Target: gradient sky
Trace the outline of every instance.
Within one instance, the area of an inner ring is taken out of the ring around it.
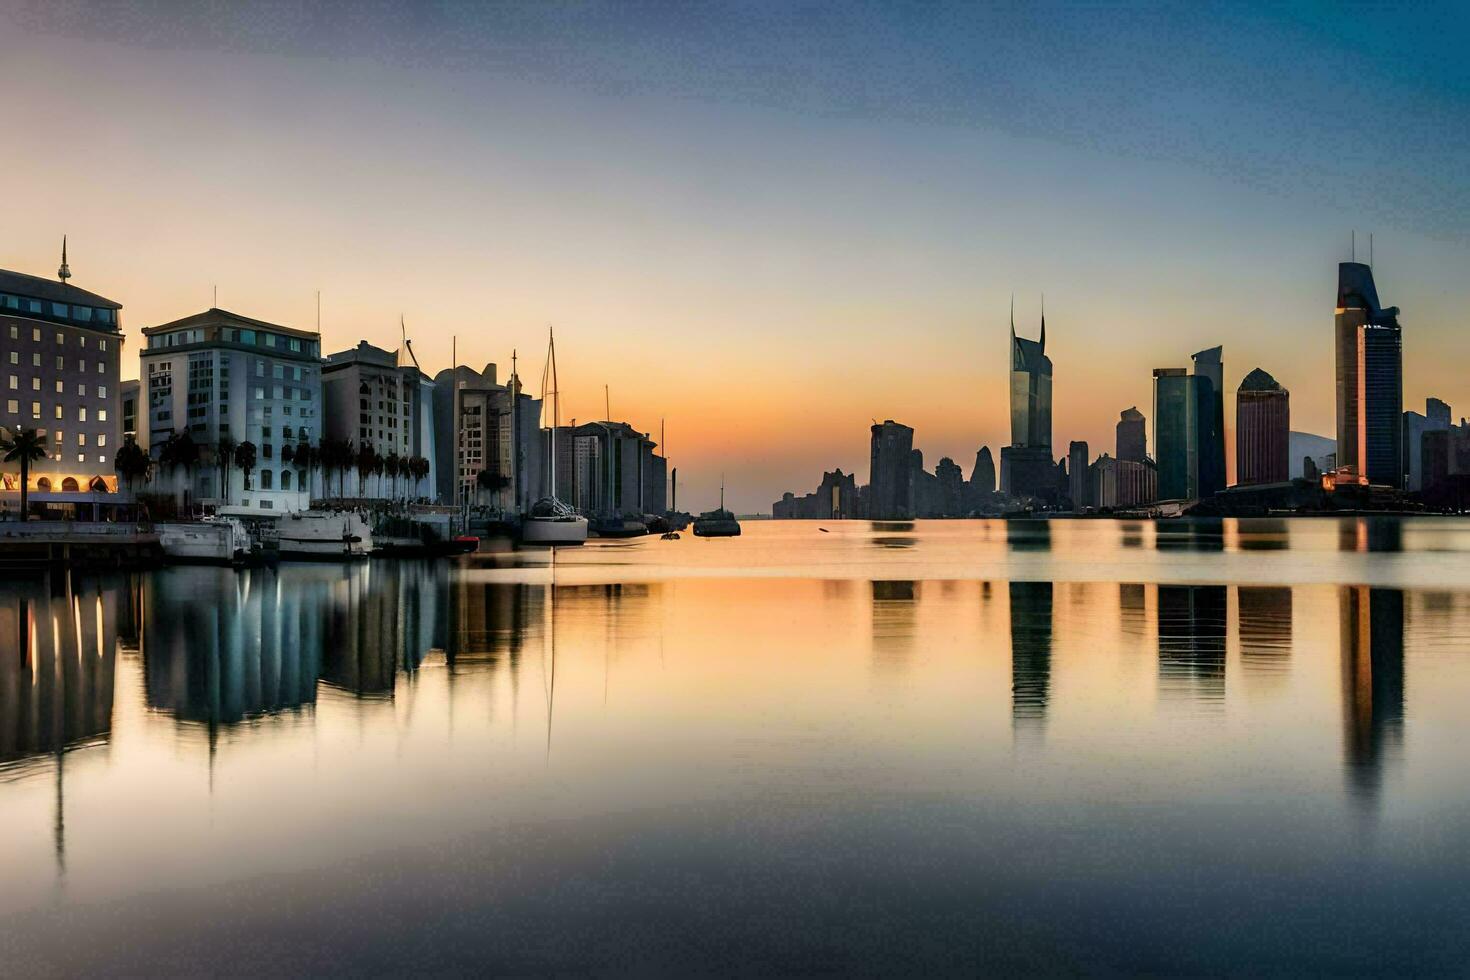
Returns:
[[[1434,394],[1470,416],[1470,67],[1465,6],[764,4],[143,3],[98,5],[8,0],[0,4],[0,89],[6,92],[6,150],[0,166],[0,267],[52,275],[62,232],[70,236],[74,283],[120,300],[135,351],[138,329],[218,304],[250,316],[310,328],[320,288],[325,349],[396,344],[400,311],[426,370],[446,368],[455,334],[463,363],[507,365],[516,348],[528,383],[539,384],[548,321],[557,325],[565,418],[602,418],[604,383],[615,415],[656,434],[664,417],[686,509],[712,506],[723,469],[736,510],[764,512],[783,490],[810,491],[826,467],[866,473],[869,420],[894,418],[914,426],[928,467],[950,454],[969,472],[977,447],[1006,442],[1007,305],[1014,291],[1020,328],[1031,336],[1044,290],[1055,379],[1055,453],[1076,437],[1111,452],[1117,412],[1134,403],[1151,415],[1151,368],[1186,364],[1193,350],[1224,343],[1227,388],[1261,365],[1292,391],[1293,428],[1331,435],[1334,263],[1348,257],[1350,231],[1374,232],[1379,294],[1403,308],[1407,408]]]

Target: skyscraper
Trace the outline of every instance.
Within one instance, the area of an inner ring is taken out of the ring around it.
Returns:
[[[1092,483],[1089,471],[1089,447],[1086,441],[1072,441],[1069,447],[1068,462],[1069,484],[1069,492],[1074,510],[1079,511],[1093,504],[1091,497]]]
[[[1402,366],[1401,333],[1397,307],[1381,308],[1371,267],[1360,262],[1339,263],[1339,280],[1335,322],[1336,360],[1337,462],[1340,476],[1388,486],[1402,486],[1404,465],[1402,411]]]
[[[1142,462],[1147,456],[1146,418],[1135,406],[1124,410],[1116,427],[1116,447],[1115,454],[1117,459],[1138,462]]]
[[[1225,473],[1223,424],[1223,367],[1220,346],[1193,354],[1194,372],[1191,376],[1181,368],[1163,368],[1154,370],[1155,388],[1155,448],[1158,464],[1157,492],[1161,500],[1191,500],[1205,498],[1224,489]]]
[[[996,476],[994,460],[988,446],[982,446],[977,455],[970,479],[973,491],[977,493],[993,493],[996,487]]]
[[[1451,410],[1448,404],[1437,398],[1429,397],[1426,401],[1425,415],[1410,411],[1405,411],[1403,417],[1406,482],[1406,489],[1416,491],[1426,488],[1422,457],[1425,433],[1435,431],[1448,431],[1451,426]]]
[[[913,429],[891,420],[871,426],[870,459],[869,516],[877,520],[910,518],[914,515],[910,476]]]
[[[1010,383],[1011,445],[1001,449],[1001,482],[1003,491],[1014,496],[1053,498],[1056,492],[1055,469],[1051,454],[1052,364],[1045,352],[1045,319],[1043,310],[1039,340],[1033,341],[1016,337],[1012,310],[1010,336]]]
[[[1264,370],[1258,368],[1249,373],[1238,388],[1236,439],[1237,461],[1237,485],[1285,482],[1290,478],[1289,443],[1289,392]]]

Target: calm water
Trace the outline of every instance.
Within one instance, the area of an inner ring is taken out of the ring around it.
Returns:
[[[1470,938],[1470,522],[1425,521],[1250,521],[1160,525],[1110,522],[750,523],[739,540],[596,542],[583,549],[462,565],[397,562],[242,571],[178,568],[135,576],[57,576],[0,583],[0,973],[431,971],[771,972],[856,971],[1465,972]]]

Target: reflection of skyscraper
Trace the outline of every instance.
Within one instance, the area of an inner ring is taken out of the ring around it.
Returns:
[[[872,605],[872,636],[874,665],[891,667],[905,665],[914,641],[916,624],[916,582],[907,580],[871,581]]]
[[[326,627],[322,663],[322,680],[358,695],[393,695],[399,671],[413,672],[434,643],[434,628],[439,616],[440,598],[445,589],[445,568],[438,563],[392,562],[372,565],[371,576],[348,576],[337,584],[337,601],[324,621]],[[284,567],[279,571],[286,586],[301,569]]]
[[[1013,729],[1038,728],[1044,723],[1049,697],[1051,652],[1053,624],[1053,586],[1051,582],[1025,582],[1013,581],[1009,584],[1012,667]]]
[[[1292,590],[1288,587],[1242,587],[1237,588],[1239,632],[1242,667],[1245,674],[1280,674],[1286,670],[1291,650],[1293,605]]]
[[[1341,652],[1344,678],[1345,748],[1355,794],[1375,796],[1381,780],[1385,750],[1401,738],[1405,696],[1404,683],[1403,594],[1398,590],[1356,586],[1340,589]]]
[[[1159,585],[1158,590],[1158,632],[1160,689],[1163,694],[1187,693],[1206,701],[1223,701],[1225,690],[1225,666],[1227,619],[1227,591],[1225,586],[1173,586]]]
[[[1045,353],[1045,322],[1043,313],[1039,340],[1032,341],[1016,337],[1012,312],[1010,335],[1010,389],[1011,445],[1001,449],[1001,489],[1012,496],[1054,498],[1056,491],[1055,474],[1051,457],[1052,363]]]
[[[1340,263],[1335,323],[1337,410],[1337,466],[1344,474],[1377,484],[1401,487],[1403,467],[1402,436],[1402,342],[1397,307],[1381,308],[1371,267],[1358,262]]]

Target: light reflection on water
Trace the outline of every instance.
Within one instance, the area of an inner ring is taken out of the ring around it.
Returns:
[[[257,972],[449,970],[1102,970],[1355,969],[1391,955],[1398,969],[1462,970],[1470,859],[1464,741],[1470,733],[1470,535],[1454,521],[1081,522],[751,523],[742,539],[621,542],[461,565],[397,562],[238,571],[181,567],[143,575],[47,575],[0,584],[0,819],[7,828],[0,950],[13,973],[86,969]]]

